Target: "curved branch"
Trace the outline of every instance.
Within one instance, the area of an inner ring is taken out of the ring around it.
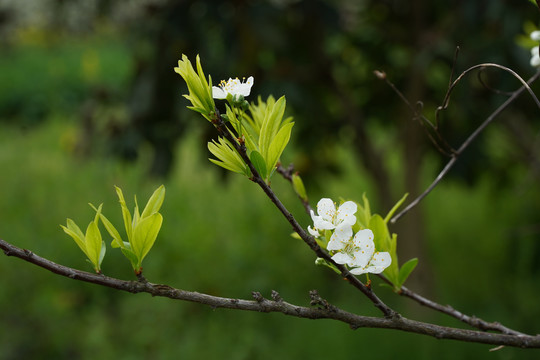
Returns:
[[[394,313],[392,317],[381,318],[357,315],[346,311],[330,304],[319,296],[316,291],[310,291],[311,305],[317,307],[307,307],[295,305],[284,301],[277,292],[272,291],[272,300],[267,299],[257,292],[252,293],[254,300],[250,300],[219,297],[206,294],[178,289],[166,285],[149,283],[145,280],[137,281],[128,281],[97,274],[89,273],[61,265],[39,256],[30,251],[19,248],[0,239],[0,247],[7,256],[14,256],[62,276],[115,289],[132,293],[148,293],[153,296],[166,297],[171,299],[198,303],[210,306],[214,308],[222,308],[270,313],[276,312],[295,317],[311,319],[331,319],[348,324],[352,329],[365,328],[381,328],[397,330],[425,335],[441,339],[451,339],[460,341],[527,348],[540,348],[540,336],[498,334],[447,327],[411,320]]]
[[[468,147],[489,124],[524,91],[527,90],[532,97],[539,108],[540,108],[540,102],[531,89],[529,85],[535,81],[540,77],[540,70],[526,82],[511,70],[507,69],[509,71],[522,81],[523,86],[513,92],[511,96],[502,104],[475,130],[451,156],[451,158],[447,164],[427,189],[402,210],[389,221],[393,224],[414,207],[422,200],[433,190],[449,171],[457,160],[458,156]],[[482,64],[471,68],[462,74],[455,80],[445,98],[443,105],[438,108],[437,112],[446,109],[448,105],[450,93],[460,79],[468,72],[482,66],[493,65],[500,68],[504,68],[499,65],[491,64]]]

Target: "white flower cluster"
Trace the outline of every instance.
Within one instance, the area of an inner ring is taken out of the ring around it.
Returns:
[[[351,201],[344,202],[337,210],[333,200],[326,198],[322,198],[317,205],[317,215],[311,210],[311,216],[314,223],[314,228],[308,227],[310,234],[316,237],[321,237],[319,230],[333,230],[330,240],[327,245],[327,249],[333,253],[332,259],[339,264],[344,264],[349,267],[352,274],[358,275],[366,273],[380,273],[390,265],[392,260],[389,252],[377,252],[374,243],[374,235],[372,231],[368,229],[360,230],[353,236],[352,226],[356,223],[356,218],[357,204]]]
[[[531,58],[530,62],[531,66],[536,67],[540,67],[540,59],[539,46],[536,46],[531,49]],[[532,40],[540,42],[540,31],[534,31],[529,35]]]

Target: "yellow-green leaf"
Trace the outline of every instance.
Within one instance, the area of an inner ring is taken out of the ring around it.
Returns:
[[[407,261],[407,262],[402,265],[399,271],[398,283],[399,287],[401,287],[418,264],[418,258],[414,258]]]
[[[162,185],[155,190],[150,198],[147,203],[145,207],[141,216],[143,218],[147,217],[159,211],[163,203],[165,196],[165,189],[164,185]]]
[[[139,267],[144,258],[152,247],[156,239],[162,224],[163,219],[160,213],[156,213],[152,215],[141,220],[134,229],[134,234],[132,243],[131,243],[133,252],[137,257]]]

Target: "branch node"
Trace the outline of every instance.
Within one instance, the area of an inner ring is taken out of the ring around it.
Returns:
[[[265,300],[261,293],[259,292],[253,291],[252,294],[253,298],[259,303],[261,303]]]
[[[138,281],[142,283],[147,284],[148,282],[148,280],[143,276],[142,272],[142,268],[141,267],[141,271],[137,273],[136,274]]]
[[[273,290],[272,289],[271,295],[272,299],[276,302],[282,302],[283,300],[279,293],[277,291]]]
[[[310,300],[310,305],[313,306],[320,306],[324,309],[330,310],[332,307],[328,302],[320,296],[317,290],[311,290],[309,293],[311,301]]]

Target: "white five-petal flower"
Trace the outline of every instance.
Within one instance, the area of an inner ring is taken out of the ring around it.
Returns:
[[[314,223],[314,229],[308,227],[308,231],[313,235],[318,234],[318,230],[335,230],[328,244],[327,250],[338,250],[344,247],[343,241],[346,241],[350,239],[352,235],[352,227],[356,222],[355,214],[357,210],[357,205],[352,201],[344,202],[337,210],[333,201],[328,198],[322,198],[317,205],[317,215],[311,210],[311,216]]]
[[[353,239],[348,241],[343,248],[338,251],[332,258],[337,264],[345,264],[351,268],[350,272],[353,274],[358,275],[366,273],[372,273],[376,274],[380,273],[390,265],[392,260],[390,254],[387,252],[375,252],[375,246],[373,240],[374,236],[372,231],[368,229],[358,231]]]
[[[249,95],[254,82],[253,76],[251,76],[245,81],[241,81],[237,78],[233,79],[230,77],[228,81],[222,80],[218,86],[213,86],[212,89],[213,99],[223,99],[227,98],[227,95],[231,93],[232,97],[241,95],[245,97]]]

